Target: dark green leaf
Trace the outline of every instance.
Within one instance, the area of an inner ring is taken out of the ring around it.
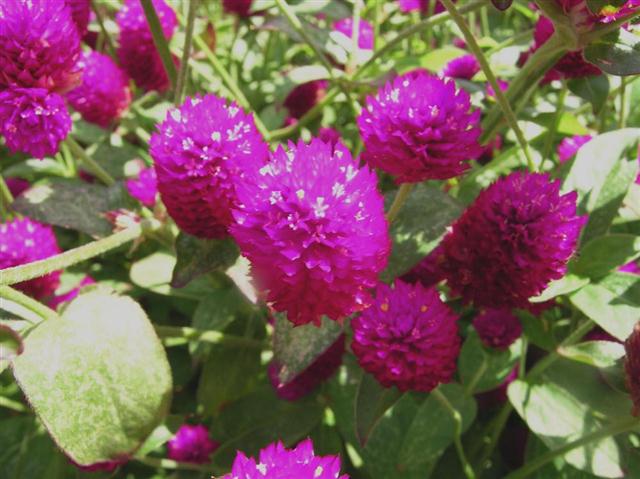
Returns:
[[[538,296],[529,299],[534,303],[540,303],[545,302],[558,296],[561,296],[576,291],[585,285],[589,283],[589,279],[571,274],[567,274],[558,280],[552,281],[542,293]]]
[[[617,8],[625,4],[628,0],[586,0],[587,5],[591,12],[595,14],[600,14],[603,8],[608,7],[612,7]]]
[[[0,361],[5,360],[12,360],[17,356],[23,352],[23,341],[19,334],[8,326],[0,323]]]
[[[594,114],[598,114],[607,101],[610,87],[608,77],[605,75],[596,75],[580,78],[572,79],[567,82],[568,89],[577,96],[591,103],[592,105]]]
[[[622,27],[613,32],[598,39],[586,47],[584,51],[584,56],[587,61],[597,66],[607,73],[612,75],[621,76],[640,74],[640,37]]]
[[[202,330],[211,330],[222,331],[240,315],[249,315],[252,311],[252,307],[237,289],[232,287],[230,288],[211,290],[199,303],[193,316],[192,325],[195,329]]]
[[[545,315],[535,316],[527,311],[521,310],[516,312],[523,327],[523,333],[531,343],[545,350],[550,351],[556,348],[556,342],[552,331],[553,327],[552,321],[545,317]]]
[[[596,279],[603,276],[640,256],[640,237],[624,234],[612,234],[604,236],[596,237],[584,246],[580,251],[579,258],[570,264],[569,272],[585,277]]]
[[[23,353],[13,361],[13,370],[17,381],[28,400],[60,448],[78,464],[86,465],[130,456],[162,421],[168,410],[172,388],[171,374],[164,350],[144,312],[134,300],[97,291],[81,295],[68,306],[61,319],[42,322],[25,339]]]
[[[394,387],[390,388],[385,388],[374,378],[370,375],[363,372],[356,395],[355,405],[356,434],[362,446],[366,444],[369,435],[380,419],[383,415],[402,395],[398,389]]]
[[[142,162],[140,152],[132,145],[124,141],[119,137],[108,137],[107,142],[100,143],[95,151],[91,155],[94,160],[101,166],[113,177],[117,179],[123,178],[127,176],[127,167],[129,163],[136,162]]]
[[[233,264],[239,255],[239,251],[236,245],[231,239],[205,240],[181,232],[177,237],[175,245],[177,261],[172,274],[171,286],[175,288],[182,288],[196,277],[215,270],[225,269]]]
[[[559,354],[569,359],[581,362],[599,368],[603,368],[615,366],[618,362],[625,354],[624,346],[622,344],[610,341],[587,341],[571,346],[565,346],[558,349]]]

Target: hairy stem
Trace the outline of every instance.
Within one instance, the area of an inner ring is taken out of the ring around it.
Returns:
[[[177,77],[176,68],[165,36],[157,14],[151,0],[140,0],[143,9],[152,35],[153,41],[163,64],[165,70],[170,81],[172,89],[175,89]]]
[[[174,99],[174,104],[177,106],[181,104],[186,87],[189,61],[192,44],[196,12],[200,0],[190,0],[189,5],[185,37],[182,58],[176,84]]]
[[[80,145],[69,135],[64,142],[68,147],[72,155],[76,157],[88,168],[89,172],[95,176],[105,184],[108,186],[112,186],[116,183],[115,179],[94,160],[90,157]]]
[[[13,203],[14,199],[2,175],[0,173],[0,219],[8,219],[10,209],[10,205]]]
[[[156,332],[160,338],[164,339],[165,344],[173,346],[184,344],[190,341],[197,341],[215,344],[223,344],[231,346],[246,347],[262,349],[268,345],[263,341],[246,337],[234,336],[211,330],[200,330],[188,327],[180,327],[156,325],[155,328]]]
[[[44,320],[49,319],[55,319],[59,317],[56,312],[38,301],[9,286],[0,286],[0,297],[13,302],[28,309],[38,315]],[[0,279],[4,280],[4,271],[0,278]]]
[[[414,186],[414,183],[403,183],[399,188],[386,216],[388,223],[391,224],[395,220],[401,209],[404,204],[409,196]]]

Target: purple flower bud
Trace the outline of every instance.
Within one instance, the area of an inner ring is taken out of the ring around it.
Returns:
[[[206,427],[200,424],[196,425],[183,424],[172,439],[167,442],[167,458],[177,461],[198,464],[205,464],[210,462],[210,454],[216,450],[219,446],[218,442],[212,440]]]

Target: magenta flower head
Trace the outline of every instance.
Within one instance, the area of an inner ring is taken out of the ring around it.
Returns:
[[[126,0],[124,5],[115,17],[120,28],[120,43],[117,54],[121,66],[140,88],[146,91],[155,90],[162,92],[169,88],[170,83],[160,57],[153,42],[152,35],[139,0]],[[153,0],[153,5],[158,16],[164,35],[167,39],[171,38],[177,26],[177,18],[175,12],[162,0]]]
[[[29,263],[50,257],[60,253],[56,238],[53,231],[50,227],[25,217],[14,219],[0,225],[0,270]],[[52,295],[60,283],[60,271],[56,271],[46,275],[13,285],[14,287],[39,300]]]
[[[485,346],[489,348],[494,348],[502,350],[506,349],[518,339],[522,333],[522,326],[518,318],[508,310],[488,310],[476,316],[473,322],[473,326],[477,332],[480,339]]]
[[[401,277],[402,281],[411,284],[420,283],[426,288],[437,285],[443,278],[443,274],[440,268],[440,263],[443,259],[441,246],[438,246],[433,250],[408,272]]]
[[[144,205],[148,207],[152,207],[155,205],[158,192],[157,179],[156,170],[152,167],[141,169],[136,178],[128,179],[125,183],[127,190],[131,196],[138,200]]]
[[[249,17],[252,4],[254,0],[222,0],[223,8],[225,12],[230,14],[234,14],[240,17]]]
[[[447,179],[460,175],[469,167],[468,161],[478,155],[481,149],[478,143],[480,111],[470,111],[471,105],[469,94],[463,90],[457,90],[454,81],[441,79],[422,71],[414,71],[398,77],[384,86],[375,97],[368,97],[366,107],[357,119],[364,146],[362,157],[367,163],[397,177],[396,182],[421,182],[428,179]]]
[[[276,479],[280,478],[303,479],[348,479],[348,475],[340,475],[340,456],[316,456],[313,449],[313,445],[311,439],[305,439],[294,448],[287,450],[281,442],[274,443],[261,450],[258,461],[252,458],[248,458],[244,453],[238,452],[233,464],[231,472],[219,479]]]
[[[232,221],[231,208],[236,204],[235,183],[242,179],[245,169],[260,169],[268,159],[268,147],[256,128],[251,114],[245,114],[235,102],[229,104],[223,99],[211,94],[186,99],[183,105],[170,111],[150,140],[150,154],[154,158],[159,192],[168,212],[182,230],[195,236],[206,238],[220,238],[227,235],[227,228]]]
[[[59,94],[50,92],[43,88],[24,88],[12,87],[0,92],[0,134],[5,137],[7,147],[13,152],[20,151],[31,155],[36,158],[41,159],[46,156],[52,156],[58,151],[60,143],[66,138],[71,129],[72,122],[63,99]]]
[[[79,73],[76,69],[76,63],[80,53],[80,38],[70,12],[64,1],[40,0],[3,0],[0,4],[0,89],[12,86],[42,88],[57,92],[63,92],[73,87],[79,79]]]
[[[29,189],[30,185],[28,181],[21,178],[12,177],[5,178],[7,186],[11,194],[14,198],[18,196],[28,189]]]
[[[85,120],[105,128],[119,119],[121,115],[128,107],[131,100],[131,96],[128,85],[128,77],[108,56],[95,51],[84,53],[78,64],[79,68],[83,71],[81,85],[67,93],[66,97],[72,107],[79,112]]]
[[[208,431],[206,427],[200,424],[196,425],[183,424],[172,439],[168,441],[167,446],[168,458],[177,461],[198,464],[205,464],[210,462],[210,454],[218,448],[219,444],[211,439]]]
[[[632,415],[636,416],[640,416],[640,323],[637,323],[629,337],[625,341],[624,345],[626,354],[624,364],[627,389],[630,393],[633,404]]]
[[[456,361],[460,347],[456,315],[440,298],[436,288],[426,288],[419,284],[410,285],[397,280],[393,288],[383,283],[378,285],[374,304],[351,322],[354,334],[351,347],[362,368],[373,375],[384,387],[396,386],[400,391],[430,391],[439,385],[450,381],[456,369]]]
[[[329,143],[334,147],[340,140],[341,142],[341,137],[340,133],[336,130],[332,128],[328,127],[321,127],[318,131],[318,138],[325,143]]]
[[[278,397],[285,400],[294,401],[309,394],[319,385],[331,377],[337,370],[342,363],[342,357],[345,350],[345,337],[343,333],[337,340],[320,355],[316,358],[312,364],[290,381],[286,383],[280,382],[279,375],[282,368],[276,361],[271,362],[268,368],[268,373],[270,381],[275,390]]]
[[[65,0],[66,5],[69,7],[71,13],[72,19],[76,26],[80,37],[82,38],[87,31],[88,25],[90,20],[91,6],[91,0]]]
[[[562,277],[566,270],[566,265],[575,250],[579,235],[586,218],[576,216],[576,192],[560,195],[560,181],[550,181],[548,174],[515,172],[497,181],[483,191],[454,224],[442,243],[444,259],[442,265],[445,277],[453,292],[461,295],[466,302],[473,302],[476,306],[496,309],[518,307],[527,307],[529,298],[541,293],[550,281]]]
[[[296,325],[311,323],[319,324],[323,314],[333,320],[340,320],[368,306],[371,299],[368,289],[375,286],[379,272],[385,267],[390,250],[388,228],[383,209],[383,199],[377,188],[377,177],[367,167],[359,168],[349,152],[340,142],[333,146],[313,138],[310,144],[289,144],[289,152],[280,146],[266,166],[254,169],[236,188],[239,205],[234,211],[235,223],[229,228],[244,256],[251,261],[253,274],[259,288],[267,291],[267,299],[276,311],[286,312],[289,320]]]
[[[300,118],[318,103],[324,96],[326,92],[327,84],[326,80],[315,80],[298,85],[292,89],[285,99],[283,105],[288,109],[290,116],[296,119]]]
[[[576,135],[576,136],[564,138],[558,145],[557,152],[560,162],[565,162],[571,159],[575,155],[581,147],[592,139],[592,135]]]
[[[414,11],[420,11],[423,13],[428,13],[430,8],[431,0],[398,0],[398,2],[400,9],[403,13],[408,13]],[[433,8],[433,13],[435,14],[443,12],[445,9],[441,2],[437,0],[435,0],[435,4]]]
[[[363,50],[373,50],[374,46],[374,32],[373,27],[370,23],[363,19],[360,19],[358,27],[358,47]],[[333,25],[334,30],[341,33],[350,39],[352,38],[353,28],[353,17],[347,17],[337,21]]]
[[[480,65],[474,55],[470,54],[466,54],[449,61],[442,70],[442,75],[446,77],[457,79],[471,80],[481,69]]]

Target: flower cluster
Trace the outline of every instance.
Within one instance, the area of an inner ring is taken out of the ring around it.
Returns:
[[[522,327],[518,318],[510,310],[487,310],[476,317],[473,321],[473,326],[477,332],[480,339],[485,346],[502,350],[507,348],[521,336],[522,332]]]
[[[151,207],[155,205],[158,193],[156,169],[152,168],[143,168],[135,178],[128,179],[125,184],[130,195],[147,207]]]

